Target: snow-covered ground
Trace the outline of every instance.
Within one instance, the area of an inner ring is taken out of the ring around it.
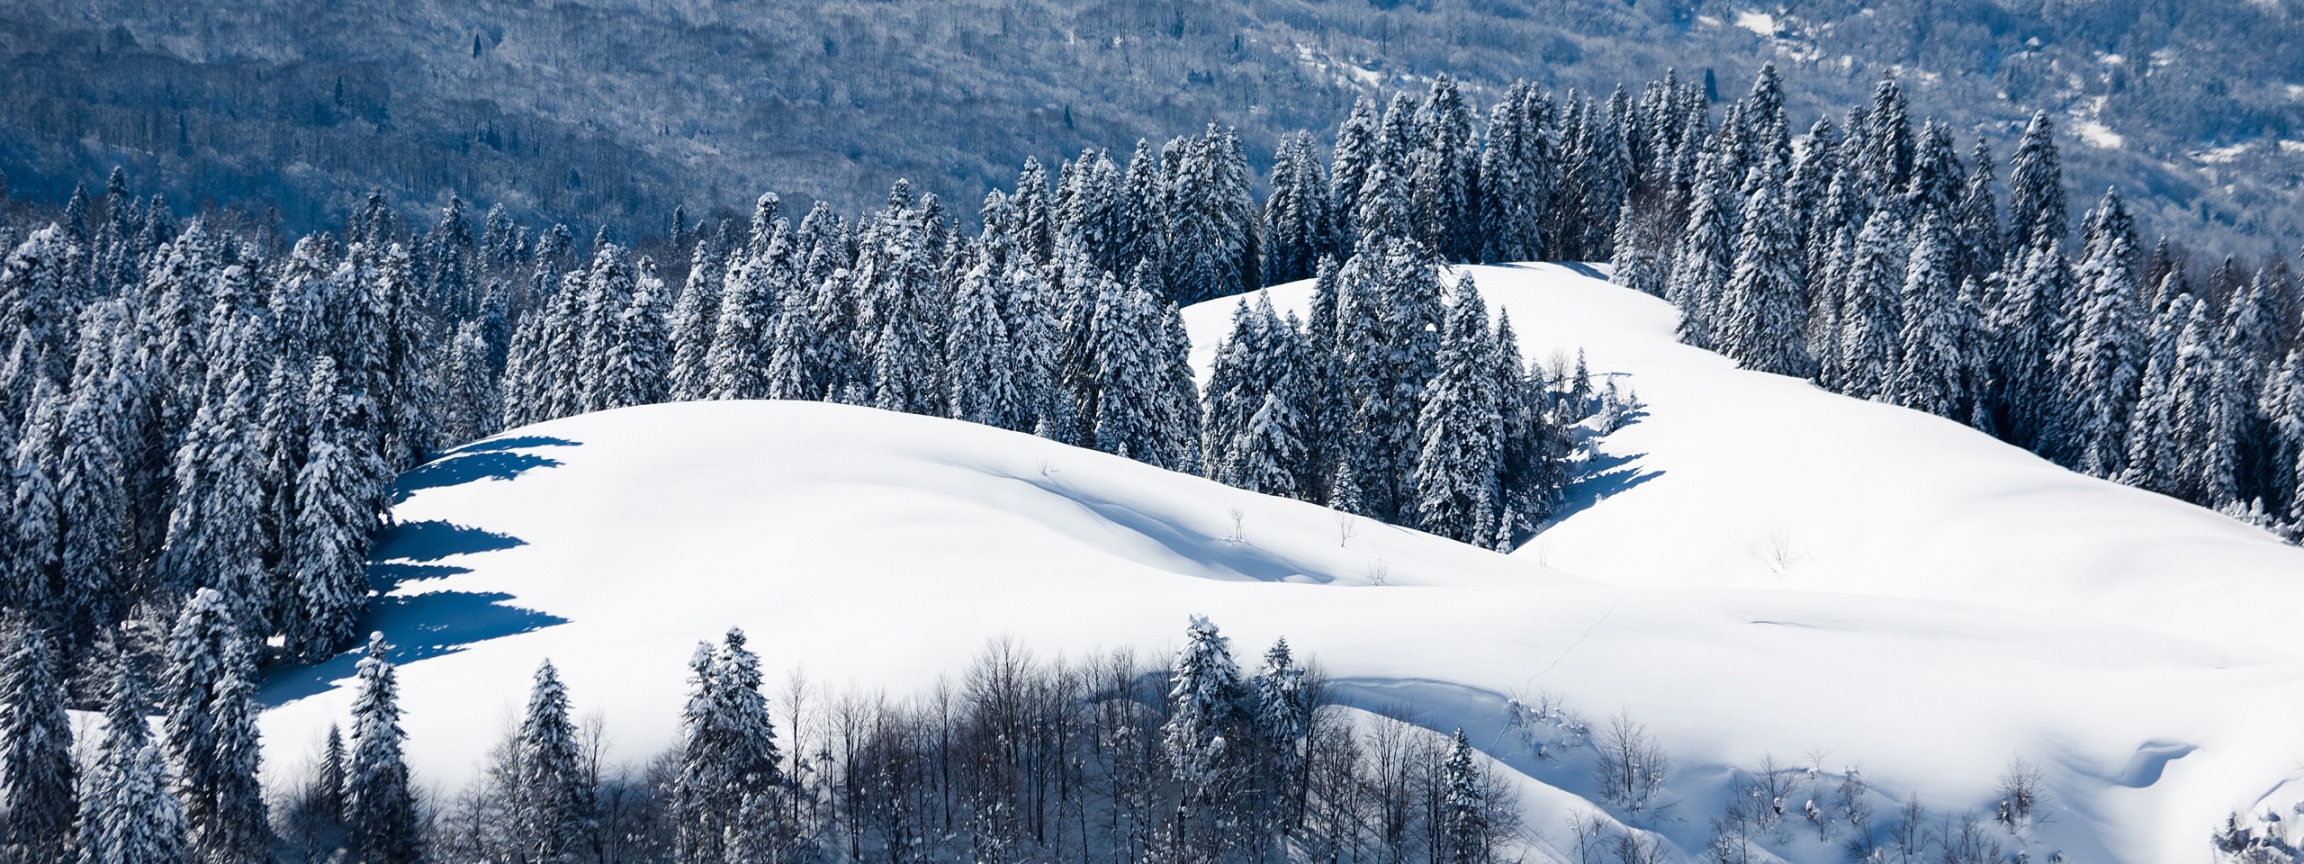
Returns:
[[[597,712],[618,758],[641,759],[672,740],[694,643],[740,624],[772,670],[801,669],[817,684],[909,691],[957,669],[993,635],[1014,635],[1041,653],[1173,648],[1190,613],[1210,614],[1246,657],[1280,634],[1318,659],[1358,705],[1411,704],[1420,723],[1470,731],[1476,745],[1526,776],[1528,816],[1558,845],[1568,811],[1594,792],[1586,761],[1539,759],[1504,728],[1506,698],[1552,693],[1594,722],[1621,712],[1647,725],[1678,765],[1666,817],[1645,823],[1688,853],[1700,848],[1732,775],[1771,754],[1783,765],[1860,766],[1874,788],[1942,810],[1989,810],[1995,777],[2018,754],[2044,768],[2053,820],[2039,827],[2034,856],[2135,862],[2201,859],[2209,829],[2231,808],[2287,807],[2303,795],[2304,633],[2304,552],[2196,507],[2069,473],[1951,422],[1836,396],[1672,343],[1668,306],[1588,277],[1588,267],[1472,268],[1493,310],[1508,311],[1531,356],[1586,348],[1594,372],[1619,373],[1648,406],[1637,422],[1603,439],[1562,520],[1510,557],[983,426],[827,404],[748,402],[662,405],[562,419],[465,447],[407,477],[398,530],[377,551],[380,575],[400,579],[375,616],[404,657],[403,695],[414,770],[431,783],[461,783],[511,720],[538,660],[559,665],[580,713]],[[297,764],[348,704],[349,657],[271,680],[263,726],[275,768]],[[1236,300],[1186,310],[1203,365]],[[1273,288],[1275,303],[1301,310],[1307,287]]]

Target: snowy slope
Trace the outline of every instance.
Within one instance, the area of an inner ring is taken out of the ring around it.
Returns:
[[[1875,787],[1943,809],[1983,808],[2002,764],[2018,752],[2044,763],[2057,816],[2040,844],[2083,860],[2196,860],[2212,822],[2268,793],[2283,807],[2304,789],[2278,790],[2304,759],[2292,722],[2304,704],[2296,622],[2304,553],[2193,507],[2067,474],[1951,423],[1829,395],[1672,344],[1667,307],[1557,267],[1475,269],[1492,308],[1508,310],[1530,353],[1586,346],[1596,370],[1623,372],[1649,406],[1646,417],[1601,442],[1606,457],[1578,491],[1585,505],[1511,557],[1020,435],[955,422],[810,402],[661,405],[551,421],[466,447],[408,476],[398,529],[377,552],[379,576],[399,579],[375,619],[401,651],[411,757],[424,779],[460,783],[511,718],[539,659],[560,666],[580,713],[598,711],[621,758],[640,759],[671,741],[694,642],[741,624],[771,670],[802,669],[817,683],[905,692],[959,668],[991,635],[1016,635],[1043,655],[1125,645],[1158,652],[1175,646],[1188,613],[1210,614],[1246,656],[1279,635],[1314,654],[1359,705],[1410,704],[1423,724],[1471,731],[1476,745],[1529,776],[1528,813],[1557,842],[1567,807],[1592,792],[1587,762],[1539,760],[1503,732],[1503,699],[1551,691],[1595,721],[1621,710],[1649,725],[1679,764],[1671,818],[1650,825],[1687,852],[1701,846],[1732,768],[1818,757],[1827,771],[1858,763]],[[347,706],[348,657],[270,681],[264,728],[274,766],[294,765]],[[1227,322],[1229,301],[1186,311],[1202,361]],[[1273,289],[1277,303],[1302,306],[1301,285]]]

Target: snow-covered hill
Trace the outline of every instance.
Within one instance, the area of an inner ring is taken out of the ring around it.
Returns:
[[[1835,396],[1672,343],[1668,307],[1563,267],[1472,268],[1493,309],[1508,310],[1530,354],[1586,347],[1595,371],[1619,373],[1649,406],[1641,419],[1603,440],[1565,518],[1511,557],[988,427],[828,404],[743,402],[661,405],[563,419],[467,446],[411,474],[376,572],[399,580],[374,617],[405,658],[403,689],[414,769],[432,782],[461,783],[512,718],[538,660],[555,661],[581,713],[597,711],[620,758],[639,759],[671,742],[694,642],[740,624],[771,669],[802,669],[816,683],[907,692],[959,667],[992,636],[1014,635],[1042,653],[1173,648],[1190,613],[1211,615],[1244,655],[1280,635],[1316,655],[1347,697],[1369,707],[1405,702],[1433,728],[1465,727],[1482,749],[1528,777],[1527,814],[1559,849],[1568,802],[1594,796],[1588,766],[1538,758],[1504,728],[1506,698],[1551,693],[1593,720],[1621,712],[1648,725],[1678,765],[1666,818],[1645,823],[1687,853],[1701,847],[1732,773],[1764,757],[1836,771],[1855,764],[1878,790],[1944,810],[1985,809],[2004,763],[2020,753],[2044,767],[2052,812],[2034,854],[2132,862],[2198,859],[2210,827],[2233,807],[2286,806],[2304,794],[2304,742],[2292,730],[2304,702],[2304,592],[2304,552],[2186,504],[2070,474],[1948,421]],[[264,729],[275,768],[296,763],[346,710],[349,658],[271,680]],[[1203,363],[1231,314],[1226,300],[1186,311]],[[1275,302],[1301,308],[1306,288],[1274,288]]]

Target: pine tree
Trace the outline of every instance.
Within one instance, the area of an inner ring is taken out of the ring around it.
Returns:
[[[1169,718],[1161,728],[1163,749],[1175,778],[1186,785],[1188,799],[1207,795],[1212,787],[1221,782],[1229,748],[1225,734],[1237,719],[1241,686],[1239,670],[1230,656],[1228,642],[1207,618],[1195,615],[1189,621],[1186,643],[1173,661],[1169,676]]]
[[[1324,169],[1314,152],[1308,132],[1285,137],[1275,160],[1272,177],[1273,193],[1264,211],[1265,243],[1263,283],[1278,284],[1313,277],[1318,259],[1334,245],[1329,233],[1332,218],[1330,209],[1333,198]]]
[[[1852,253],[1844,287],[1839,352],[1839,388],[1844,394],[1866,399],[1887,396],[1900,363],[1900,335],[1903,330],[1900,299],[1895,290],[1908,264],[1900,243],[1905,231],[1898,211],[1892,208],[1875,212],[1866,223]]]
[[[1756,167],[1751,193],[1744,207],[1732,274],[1724,292],[1728,311],[1722,349],[1748,369],[1798,377],[1810,374],[1810,359],[1806,353],[1804,281],[1799,271],[1802,256],[1774,179],[1766,179],[1777,171]]]
[[[616,317],[614,342],[609,347],[598,385],[597,406],[603,409],[650,404],[663,400],[672,350],[661,307],[663,284],[655,275],[652,262],[643,257],[638,267],[640,275],[629,301]]]
[[[718,315],[722,307],[720,262],[713,254],[708,241],[699,241],[694,248],[684,290],[673,304],[671,327],[672,358],[668,375],[668,398],[680,401],[702,400],[710,397],[712,388],[707,359],[713,347]]]
[[[1508,313],[1500,314],[1494,337],[1495,352],[1491,367],[1498,396],[1499,468],[1502,497],[1496,537],[1489,545],[1499,551],[1508,551],[1519,535],[1550,518],[1559,508],[1568,480],[1562,463],[1568,453],[1567,439],[1549,422],[1537,388],[1529,380]]]
[[[2205,304],[2194,304],[2177,341],[2176,359],[2169,386],[2174,397],[2169,426],[2177,442],[2174,495],[2204,506],[2219,509],[2237,498],[2237,406],[2220,379],[2229,373],[2229,364]]]
[[[1474,760],[1473,751],[1463,730],[1459,727],[1452,735],[1449,754],[1440,771],[1441,801],[1440,825],[1438,829],[1441,852],[1436,861],[1446,864],[1480,864],[1490,860],[1489,837],[1489,804],[1479,768]]]
[[[352,728],[352,750],[344,788],[344,816],[347,829],[348,860],[354,864],[410,864],[421,859],[421,838],[408,770],[402,758],[403,731],[399,722],[396,676],[393,665],[388,661],[382,633],[371,633],[365,653],[357,665]]]
[[[1243,484],[1233,471],[1240,463],[1234,457],[1234,448],[1245,441],[1243,433],[1251,416],[1261,409],[1269,390],[1255,373],[1260,361],[1269,353],[1265,346],[1269,323],[1243,300],[1235,306],[1230,332],[1218,345],[1210,367],[1202,426],[1207,473],[1211,478],[1237,487]]]
[[[1295,660],[1285,638],[1276,640],[1264,657],[1263,666],[1253,680],[1256,720],[1272,759],[1280,806],[1282,825],[1292,827],[1300,823],[1304,809],[1305,775],[1313,707],[1303,667]]]
[[[1957,251],[1944,216],[1938,211],[1926,214],[1915,234],[1902,285],[1900,317],[1902,324],[1894,376],[1882,397],[1894,404],[1957,420],[1964,419],[1959,410],[1964,401],[1961,374],[1964,364],[1959,345],[1961,310],[1955,276]]]
[[[516,741],[518,774],[512,803],[511,828],[521,861],[554,864],[578,860],[583,839],[594,818],[591,791],[582,771],[581,744],[568,714],[569,700],[552,664],[548,660],[538,667],[525,718],[520,725]]]
[[[309,456],[296,477],[297,505],[291,544],[287,556],[295,593],[285,604],[294,611],[283,624],[288,651],[307,658],[321,658],[350,642],[368,595],[366,563],[370,535],[378,523],[377,457],[359,445],[357,436],[345,434],[346,405],[332,357],[318,358],[304,396],[310,421]]]
[[[1096,449],[1155,464],[1161,450],[1156,438],[1161,432],[1160,370],[1154,346],[1159,320],[1148,285],[1149,270],[1141,266],[1126,288],[1100,292],[1094,331],[1099,343],[1094,347],[1097,402],[1094,409],[1093,443]]]
[[[1990,329],[1995,337],[1993,367],[1996,425],[2005,441],[2040,452],[2056,444],[2060,415],[2055,352],[2069,276],[2063,252],[2052,244],[2031,249],[2009,282]]]
[[[257,752],[253,725],[252,687],[253,659],[231,601],[215,589],[203,588],[187,601],[170,632],[166,653],[164,748],[176,780],[176,795],[183,803],[191,846],[204,861],[241,862],[259,856],[269,835],[256,782]]]
[[[1699,348],[1713,347],[1723,334],[1715,333],[1715,311],[1717,302],[1733,272],[1735,251],[1731,233],[1733,190],[1726,188],[1715,158],[1707,156],[1692,189],[1688,218],[1666,291],[1666,298],[1681,311],[1676,334],[1680,341]]]
[[[858,354],[870,371],[873,405],[882,409],[935,416],[941,414],[946,402],[942,381],[944,335],[942,326],[951,309],[927,245],[927,227],[924,211],[907,205],[909,187],[900,180],[879,220],[862,234],[854,275],[854,288],[858,302],[856,324]]]
[[[2089,220],[2094,228],[2086,257],[2075,274],[2081,305],[2075,341],[2066,348],[2070,370],[2062,378],[2064,403],[2072,407],[2068,447],[2077,456],[2074,467],[2097,477],[2117,477],[2124,471],[2130,414],[2137,397],[2145,347],[2136,329],[2134,304],[2139,293],[2134,268],[2136,239],[2132,222],[2116,191],[2109,191]]]
[[[74,842],[73,821],[78,808],[71,720],[66,711],[66,694],[54,645],[45,631],[19,625],[10,627],[12,638],[4,666],[0,666],[0,860],[29,863],[65,859]]]
[[[1367,175],[1381,160],[1377,142],[1379,127],[1374,104],[1366,95],[1356,97],[1354,106],[1338,129],[1329,173],[1333,198],[1331,210],[1335,217],[1334,236],[1337,247],[1326,250],[1326,254],[1340,258],[1348,257],[1352,249],[1346,247],[1361,235],[1356,215]]]
[[[2137,401],[2130,414],[2124,470],[2118,479],[2122,483],[2174,496],[2181,492],[2180,465],[2182,458],[2176,427],[2178,344],[2197,301],[2186,291],[2180,271],[2174,271],[2163,282],[2159,310],[2153,319],[2146,356],[2143,362]]]
[[[743,257],[732,260],[727,267],[714,334],[704,355],[704,376],[711,399],[755,399],[768,397],[770,375],[761,355],[761,346],[770,344],[773,333],[775,349],[782,349],[784,333],[779,316],[779,293],[770,262],[761,258]],[[794,334],[806,332],[795,327]]]
[[[999,295],[1005,283],[992,261],[979,261],[963,278],[958,288],[946,348],[947,367],[943,376],[948,392],[945,413],[954,418],[1016,431],[1028,431],[1038,412],[1032,410],[1018,381],[1016,356],[1019,352],[1000,313]]]
[[[1893,77],[1884,76],[1875,88],[1871,104],[1865,115],[1865,125],[1856,159],[1864,180],[1863,188],[1869,192],[1876,208],[1909,186],[1915,149],[1901,86]]]
[[[1422,147],[1414,156],[1414,199],[1425,205],[1418,208],[1420,225],[1419,238],[1444,261],[1472,261],[1478,255],[1477,162],[1470,112],[1453,79],[1444,73],[1436,76],[1414,118]]]
[[[1469,273],[1459,278],[1454,302],[1448,311],[1440,355],[1438,375],[1431,381],[1418,421],[1420,444],[1415,472],[1415,522],[1425,532],[1480,545],[1494,536],[1495,512],[1502,496],[1498,487],[1499,407],[1492,366],[1494,353],[1485,306]]]
[[[720,649],[701,643],[691,662],[690,694],[683,716],[683,737],[669,807],[674,823],[675,861],[730,861],[723,853],[741,813],[776,812],[773,808],[746,804],[772,798],[782,785],[777,748],[764,697],[759,693],[760,677],[757,657],[747,650],[743,632],[731,629]],[[781,829],[771,826],[765,833],[781,833]]]
[[[106,710],[105,734],[94,773],[81,802],[79,832],[80,864],[190,864],[194,859],[187,846],[185,817],[174,793],[159,747],[152,741],[140,691],[127,662],[120,661]]]
[[[1979,137],[1972,153],[1968,177],[1956,208],[1959,219],[1953,233],[1961,245],[1960,272],[1963,279],[1972,278],[1983,284],[2002,268],[2006,241],[1999,221],[1997,201],[1992,190],[1995,181],[1994,158],[1988,144]]]
[[[33,390],[24,424],[11,455],[11,501],[6,550],[8,554],[6,591],[8,604],[30,611],[41,621],[60,620],[58,570],[61,563],[63,528],[58,504],[57,461],[61,443],[63,405],[53,385],[41,380]]]
[[[2037,111],[2032,117],[2011,160],[2009,182],[2008,242],[2011,252],[2027,255],[2044,244],[2060,244],[2069,230],[2059,154],[2054,139],[2054,122],[2046,111]]]

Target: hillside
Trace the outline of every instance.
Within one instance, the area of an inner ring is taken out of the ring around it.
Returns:
[[[2131,194],[2148,235],[2167,232],[2207,252],[2258,255],[2304,241],[2304,82],[2295,5],[2244,1],[2049,3],[2009,0],[1942,3],[1531,2],[1502,0],[1012,3],[491,2],[319,5],[261,0],[0,3],[0,168],[16,188],[55,201],[124,164],[134,187],[181,203],[254,202],[297,231],[335,225],[377,186],[413,211],[444,204],[450,191],[529,219],[568,222],[583,237],[604,222],[626,238],[665,232],[673,206],[742,218],[760,188],[853,211],[877,200],[902,175],[971,214],[986,189],[1010,186],[1025,155],[1050,163],[1093,146],[1126,153],[1138,139],[1187,135],[1211,120],[1240,127],[1255,165],[1268,168],[1279,134],[1303,128],[1328,138],[1355,96],[1421,91],[1436,73],[1456,75],[1482,107],[1517,77],[1602,97],[1619,82],[1634,88],[1674,67],[1733,99],[1765,60],[1784,66],[1796,133],[1819,114],[1862,102],[1882,73],[1900,74],[1913,98],[1913,117],[1945,117],[1962,148],[1981,135],[2005,155],[2028,114],[2045,109],[2073,131],[2070,189],[2085,200],[2115,182]]]
[[[573,417],[503,433],[410,473],[372,574],[395,583],[372,617],[400,650],[412,763],[427,783],[460,785],[514,715],[521,686],[540,658],[559,664],[581,714],[598,711],[618,760],[643,760],[671,741],[692,645],[733,624],[747,629],[775,679],[793,669],[828,687],[915,692],[1001,634],[1048,654],[1125,646],[1154,655],[1174,648],[1189,614],[1212,616],[1243,654],[1281,634],[1319,659],[1345,698],[1366,709],[1407,705],[1430,728],[1464,727],[1483,750],[1525,776],[1539,855],[1565,856],[1565,796],[1596,801],[1586,753],[1537,758],[1504,723],[1507,698],[1551,693],[1592,721],[1622,712],[1649,726],[1677,765],[1666,817],[1635,820],[1692,856],[1735,776],[1766,756],[1831,772],[1858,765],[1887,808],[1916,795],[1940,811],[1989,810],[1995,777],[2013,754],[2043,767],[2050,811],[2031,853],[2134,862],[2190,859],[2229,809],[2285,808],[2301,796],[2291,719],[2304,704],[2298,638],[2277,625],[2297,615],[2304,552],[2194,507],[2070,474],[1950,422],[1831,395],[1672,343],[1668,306],[1557,266],[1473,269],[1492,308],[1509,311],[1531,355],[1579,347],[1648,405],[1637,421],[1601,441],[1566,517],[1510,557],[983,426],[827,404],[735,401],[662,405]],[[349,657],[272,679],[264,690],[271,771],[295,767],[345,709]],[[1201,358],[1221,334],[1233,300],[1186,311]],[[1302,303],[1301,285],[1273,290],[1281,306]]]

